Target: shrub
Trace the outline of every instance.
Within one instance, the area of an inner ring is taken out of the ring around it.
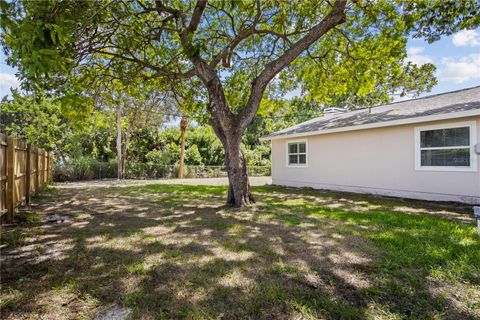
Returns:
[[[105,162],[99,161],[94,158],[84,156],[74,159],[70,159],[66,162],[58,163],[55,165],[53,173],[53,180],[60,182],[67,181],[86,180],[106,178],[113,178],[117,177],[117,161]]]
[[[163,159],[163,155],[161,151],[156,149],[149,151],[146,155],[146,157],[147,161],[153,163],[157,164],[162,163]]]
[[[185,164],[188,165],[201,165],[202,163],[202,157],[197,146],[196,145],[192,145],[192,146],[185,150]]]
[[[246,158],[248,167],[249,166],[269,166],[271,165],[270,156],[270,147],[269,145],[261,144],[262,145],[254,146],[251,150],[247,145],[242,148]]]

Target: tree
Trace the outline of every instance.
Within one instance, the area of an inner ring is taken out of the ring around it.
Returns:
[[[55,151],[58,155],[67,142],[68,135],[79,130],[83,127],[79,115],[88,116],[87,107],[81,113],[79,109],[76,116],[73,116],[69,107],[62,104],[61,100],[41,95],[23,95],[16,90],[12,90],[11,97],[4,97],[0,102],[0,131],[5,133],[25,140],[31,144],[49,151]]]
[[[185,149],[185,138],[186,130],[188,125],[188,121],[187,117],[182,115],[180,123],[181,136],[180,153],[178,176],[179,178],[183,178],[184,170]]]
[[[125,179],[126,164],[131,136],[135,128],[147,127],[152,128],[159,128],[172,111],[175,106],[175,102],[169,92],[161,91],[159,86],[151,86],[139,84],[123,84],[113,80],[108,87],[97,87],[97,91],[99,108],[111,108],[115,110],[116,118],[116,143],[118,166],[118,179]]]
[[[178,178],[183,178],[184,174],[185,150],[185,146],[186,132],[188,125],[188,115],[192,113],[192,109],[195,105],[193,96],[196,88],[194,84],[190,83],[190,86],[172,86],[171,91],[173,99],[176,101],[176,108],[181,115],[180,124],[180,154],[178,170],[177,174]]]
[[[88,117],[82,117],[83,122],[82,126],[69,131],[63,130],[62,137],[65,140],[63,144],[57,147],[56,154],[58,159],[62,159],[62,162],[69,163],[75,162],[76,159],[87,158],[91,160],[109,161],[115,158],[115,154],[114,150],[115,144],[115,115],[106,110],[92,109]]]
[[[88,83],[100,73],[130,81],[145,81],[158,78],[166,78],[173,82],[184,81],[201,81],[204,90],[198,93],[199,102],[203,104],[210,123],[224,147],[229,181],[228,204],[240,207],[249,204],[252,199],[246,169],[246,162],[240,146],[245,131],[254,118],[263,97],[292,89],[299,81],[304,89],[315,91],[310,95],[320,102],[342,101],[352,96],[356,100],[384,100],[389,90],[418,93],[429,89],[434,84],[433,65],[419,66],[405,63],[406,53],[406,39],[408,35],[419,36],[434,40],[437,36],[478,25],[478,5],[475,0],[463,1],[448,0],[442,1],[363,1],[359,0],[311,1],[220,1],[211,3],[206,0],[188,1],[70,1],[42,3],[33,1],[9,2],[2,0],[2,27],[6,35],[3,43],[10,51],[10,63],[20,68],[20,72],[29,83],[42,83],[56,88],[63,83],[68,90],[77,90]]]
[[[42,98],[36,99],[32,96],[24,96],[13,90],[11,99],[4,97],[0,104],[0,132],[1,132],[24,139],[30,143],[50,151],[56,148],[59,141],[61,140],[63,131],[70,129],[68,125],[61,113],[60,104],[50,99]]]

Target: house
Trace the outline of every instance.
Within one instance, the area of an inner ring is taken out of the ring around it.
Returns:
[[[340,109],[303,123],[271,134],[260,139],[271,140],[272,150],[272,176],[273,184],[280,185],[374,194],[427,200],[454,201],[480,205],[480,143],[480,105],[480,86],[471,88],[373,107],[346,112]]]

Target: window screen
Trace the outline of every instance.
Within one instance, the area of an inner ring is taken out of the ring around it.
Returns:
[[[464,127],[428,130],[420,131],[420,154],[421,166],[464,167],[470,167],[470,127]]]
[[[296,142],[294,143],[288,143],[288,164],[291,165],[305,166],[306,164],[306,142]]]

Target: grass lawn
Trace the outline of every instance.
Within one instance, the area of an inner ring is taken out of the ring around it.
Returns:
[[[1,299],[2,319],[90,319],[112,308],[127,308],[132,319],[447,319],[480,319],[480,240],[468,208],[415,201],[405,201],[369,196],[265,186],[253,188],[258,201],[253,207],[239,211],[224,207],[226,186],[145,185],[129,187],[93,188],[54,188],[35,201],[40,205],[23,214],[24,223],[14,229],[3,228],[2,233]],[[54,224],[41,223],[44,216],[53,213],[68,215],[68,222]]]

